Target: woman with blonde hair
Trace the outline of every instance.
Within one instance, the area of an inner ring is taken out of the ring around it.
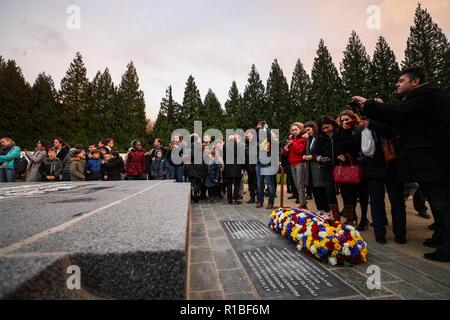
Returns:
[[[2,138],[0,141],[1,146],[0,151],[0,182],[15,182],[16,178],[15,160],[20,157],[21,152],[20,148],[16,146],[13,140],[9,138]]]

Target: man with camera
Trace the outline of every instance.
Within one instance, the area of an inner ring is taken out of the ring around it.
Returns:
[[[424,242],[425,246],[437,248],[435,252],[423,254],[426,259],[437,261],[450,262],[450,111],[449,100],[446,94],[433,83],[428,81],[427,74],[424,68],[417,66],[405,69],[401,74],[396,87],[401,100],[398,104],[383,103],[380,99],[371,100],[358,96],[353,97],[353,101],[358,103],[362,114],[371,119],[384,123],[389,124],[392,128],[397,159],[397,177],[404,182],[418,182],[423,188],[425,196],[429,199],[436,225],[433,236]]]

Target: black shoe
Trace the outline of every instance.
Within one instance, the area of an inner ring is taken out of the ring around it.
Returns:
[[[298,204],[300,203],[299,199],[296,199],[295,203]]]
[[[427,227],[429,228],[427,229],[434,231],[436,227],[435,223],[433,223]]]
[[[436,248],[440,247],[443,243],[441,240],[433,238],[427,238],[423,243],[424,246],[432,248]]]
[[[426,219],[431,219],[431,216],[425,211],[421,211],[423,212],[419,212],[418,215],[418,216],[423,218]]]
[[[298,196],[292,195],[287,198],[287,199],[291,200],[292,199],[296,199],[297,197]]]
[[[255,199],[251,199],[247,201],[247,204],[254,204],[256,202]]]
[[[309,194],[306,198],[306,200],[313,200],[313,197],[310,195]]]
[[[360,222],[360,224],[355,228],[359,231],[366,231],[368,228],[368,221],[363,221],[365,222]]]
[[[398,238],[394,238],[396,239],[394,241],[398,244],[406,244],[407,240],[406,242],[406,238],[402,237]]]
[[[450,252],[443,249],[439,249],[435,251],[430,253],[426,253],[424,254],[424,258],[428,260],[443,262],[450,262]]]
[[[228,201],[228,204],[232,204],[233,202],[232,201]]]
[[[385,237],[376,237],[376,242],[380,244],[386,244],[386,241]]]
[[[233,203],[233,204],[238,205],[242,204],[243,203],[239,200],[235,200]]]

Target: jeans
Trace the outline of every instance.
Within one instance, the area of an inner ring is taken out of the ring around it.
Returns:
[[[298,196],[299,204],[304,205],[308,202],[306,201],[305,188],[305,165],[306,164],[302,163],[296,166],[291,166],[291,170],[292,176],[297,192]]]
[[[15,182],[16,180],[16,172],[14,169],[0,168],[0,182]]]
[[[261,204],[265,203],[264,202],[264,195],[265,183],[267,183],[269,191],[269,204],[273,205],[274,204],[275,194],[275,189],[274,176],[272,175],[261,175],[261,169],[260,165],[256,165],[257,187],[258,191],[257,198],[257,202]]]
[[[184,166],[170,166],[169,169],[169,179],[174,180],[176,180],[176,182],[183,182],[184,180]]]
[[[396,239],[403,239],[406,235],[406,210],[403,191],[404,191],[404,184],[393,180],[377,179],[368,179],[368,187],[370,199],[371,209],[374,231],[376,237],[386,237],[386,220],[385,197],[385,186],[386,188],[391,205],[391,210],[393,225],[393,231]]]
[[[435,222],[435,228],[433,238],[443,242],[443,247],[441,248],[450,253],[450,184],[438,183],[421,183],[420,185],[423,191],[425,197],[428,201],[430,205],[431,209]]]

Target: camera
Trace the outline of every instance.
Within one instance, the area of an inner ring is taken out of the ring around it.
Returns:
[[[354,113],[359,114],[360,114],[361,111],[359,102],[355,100],[351,100],[351,101],[347,103],[351,108]]]

